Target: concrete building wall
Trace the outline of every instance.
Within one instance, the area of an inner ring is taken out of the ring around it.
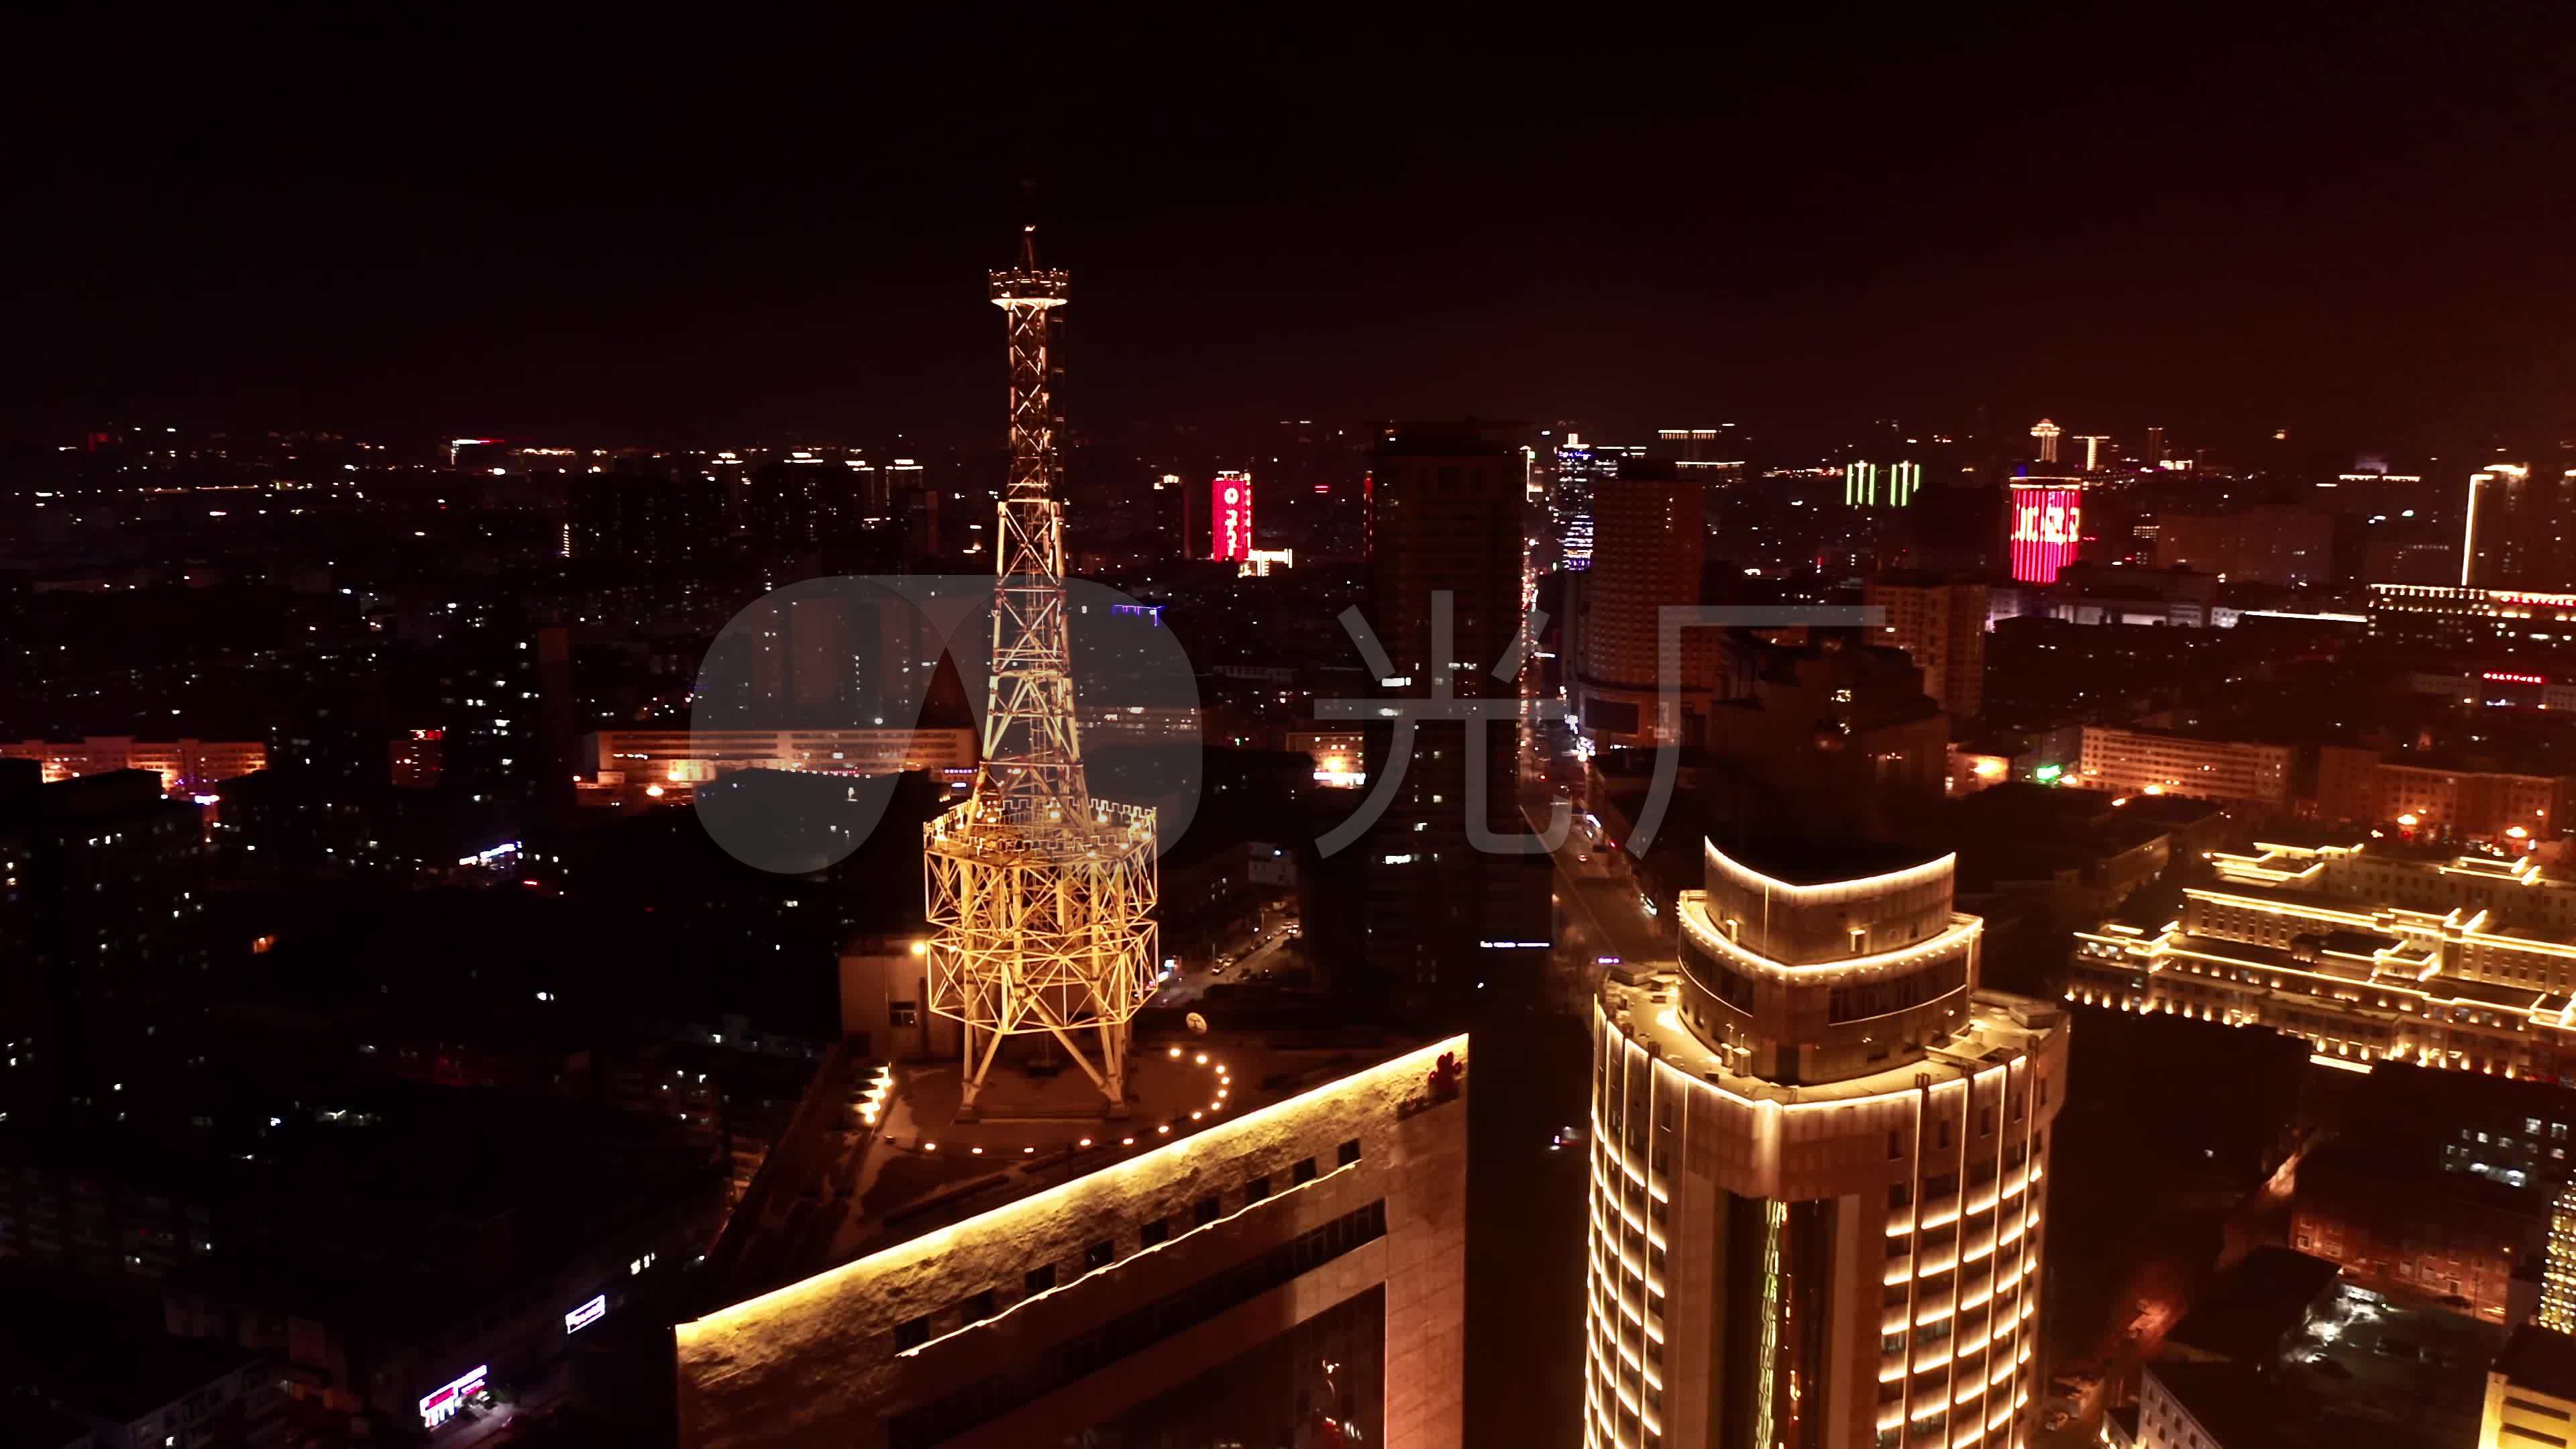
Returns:
[[[1383,1442],[1395,1449],[1454,1449],[1461,1441],[1467,1104],[1432,1091],[1431,1076],[1444,1053],[1466,1062],[1465,1036],[1436,1043],[962,1221],[929,1229],[817,1276],[677,1326],[681,1445],[694,1449],[770,1446],[1029,1445],[1080,1432],[1364,1292],[1384,1290]],[[1148,1224],[1161,1224],[1167,1237],[1147,1243]],[[1137,1327],[1140,1312],[1172,1331]],[[1054,1287],[1029,1278],[1052,1269]]]

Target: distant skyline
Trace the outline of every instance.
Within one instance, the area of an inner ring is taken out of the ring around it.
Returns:
[[[746,437],[915,435],[970,444],[992,431],[1001,323],[983,299],[983,269],[1009,261],[1023,173],[1041,178],[1041,256],[1074,272],[1064,403],[1082,429],[1436,416],[1580,418],[1609,437],[1734,418],[1803,430],[1874,416],[2054,415],[2077,431],[2166,426],[2178,442],[2269,430],[2352,450],[2462,446],[2497,428],[2539,441],[2576,434],[2576,277],[2562,260],[2576,225],[2576,27],[2553,8],[2140,18],[2137,12],[1733,32],[1674,69],[1352,38],[1197,56],[1067,44],[1044,124],[1023,127],[988,45],[782,43],[789,58],[549,56],[537,40],[324,52],[309,37],[239,56],[96,53],[27,78],[0,255],[0,436],[123,420],[417,436],[452,430],[677,444]]]

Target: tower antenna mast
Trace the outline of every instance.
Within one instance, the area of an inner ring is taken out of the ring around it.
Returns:
[[[1091,798],[1080,753],[1065,598],[1060,463],[1048,357],[1056,310],[1067,303],[1069,273],[1037,266],[1034,220],[1024,221],[1017,266],[990,273],[989,297],[1007,316],[1010,464],[999,508],[989,686],[980,760],[971,798],[925,825],[926,907],[934,933],[928,949],[931,1009],[962,1024],[964,1079],[961,1111],[971,1116],[1004,1038],[1040,1034],[1053,1037],[1102,1092],[1112,1115],[1124,1115],[1126,1062],[1132,1017],[1154,990],[1158,878],[1155,811]]]

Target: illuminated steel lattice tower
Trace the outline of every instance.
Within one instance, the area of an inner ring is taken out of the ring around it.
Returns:
[[[991,273],[990,296],[1006,312],[1011,375],[1010,470],[999,514],[989,700],[973,796],[925,826],[931,1009],[963,1024],[963,1110],[971,1112],[1004,1038],[1042,1033],[1054,1037],[1101,1090],[1114,1114],[1123,1110],[1130,1019],[1153,990],[1157,880],[1155,813],[1090,798],[1080,754],[1070,668],[1056,441],[1049,382],[1049,313],[1067,301],[1068,273],[1037,268],[1032,228],[1026,228],[1018,266]]]

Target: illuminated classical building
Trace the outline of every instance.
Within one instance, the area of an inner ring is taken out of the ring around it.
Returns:
[[[2530,857],[2509,862],[2482,856],[2425,857],[2357,844],[2324,847],[2258,846],[2255,854],[2215,854],[2216,885],[2187,888],[2179,916],[2158,930],[2112,923],[2077,935],[2067,999],[2125,1011],[2158,1012],[2233,1025],[2261,1025],[2309,1040],[2319,1064],[2363,1070],[2382,1060],[2576,1083],[2576,943],[2576,881],[2544,874]]]
[[[2068,1031],[2054,1006],[1979,989],[1980,918],[1953,911],[1953,858],[1817,847],[1723,848],[1707,844],[1705,890],[1681,893],[1679,971],[1605,984],[1596,1011],[1585,1444],[1595,1449],[1793,1444],[1845,1449],[1913,1444],[2021,1446],[2034,1429],[2044,1189],[2050,1125],[2063,1102]]]
[[[1056,1444],[1096,1430],[1105,1442],[1341,1443],[1403,1449],[1454,1449],[1461,1441],[1467,1135],[1464,1035],[1353,1065],[1347,1037],[1306,1050],[1258,1039],[1188,1034],[1136,1044],[1129,1119],[957,1117],[959,1076],[953,1064],[904,1073],[868,1118],[886,1125],[864,1148],[880,1188],[806,1229],[834,1249],[829,1267],[677,1326],[681,1445],[686,1449],[803,1446],[876,1449]],[[710,1267],[764,1262],[765,1242],[734,1259],[720,1248]]]

